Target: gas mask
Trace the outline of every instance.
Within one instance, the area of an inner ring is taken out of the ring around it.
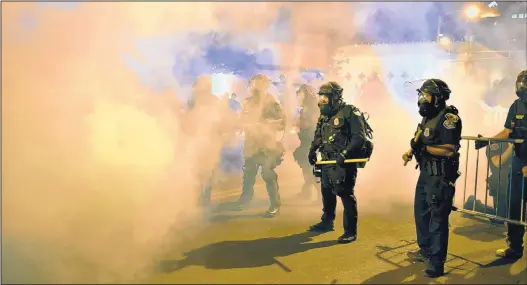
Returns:
[[[522,101],[526,103],[527,103],[527,81],[521,80],[517,80],[516,83],[516,94],[520,99]]]
[[[440,111],[444,107],[445,103],[441,101],[438,102],[436,97],[430,94],[431,98],[431,102],[427,101],[425,93],[418,89],[419,96],[418,99],[418,103],[419,113],[422,117],[431,118],[435,117]]]
[[[320,95],[319,98],[318,105],[320,109],[321,114],[324,115],[329,116],[327,115],[332,115],[333,111],[333,103],[331,99],[330,99],[328,95]]]
[[[254,88],[250,90],[251,97],[255,99],[259,99],[260,98],[262,93],[259,89]]]
[[[270,86],[269,80],[266,76],[261,74],[257,74],[250,79],[248,88],[250,96],[257,100],[258,100],[263,97],[268,90]]]

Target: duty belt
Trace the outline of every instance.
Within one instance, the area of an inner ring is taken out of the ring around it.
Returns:
[[[422,164],[423,170],[424,170],[431,176],[447,177],[446,166],[447,160],[445,159],[440,159],[442,160],[436,159],[424,159],[424,163]]]

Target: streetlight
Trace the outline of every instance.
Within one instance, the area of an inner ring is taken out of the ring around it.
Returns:
[[[443,16],[446,16],[459,12],[463,12],[465,16],[469,19],[475,19],[480,17],[481,15],[481,10],[478,6],[474,5],[470,6],[469,6],[464,9],[460,9],[451,11],[446,13],[442,16],[440,14],[438,17],[438,23],[436,40],[440,43],[441,38],[441,28],[443,20]]]
[[[466,17],[470,19],[474,19],[480,16],[481,12],[481,9],[477,6],[471,6],[465,9],[464,8],[464,13]]]

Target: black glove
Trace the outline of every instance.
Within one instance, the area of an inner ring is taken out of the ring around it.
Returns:
[[[413,150],[413,153],[417,153],[421,152],[421,151],[423,147],[422,143],[420,141],[416,142],[415,141],[413,138],[410,142],[411,149]]]
[[[477,140],[479,141],[475,141],[475,149],[477,150],[485,147],[488,146],[489,142],[487,141],[481,141]],[[483,137],[481,134],[478,134],[478,138]]]
[[[312,150],[311,149],[308,155],[308,158],[309,162],[311,165],[315,165],[315,164],[317,160],[317,158],[316,151]]]
[[[336,161],[337,165],[341,166],[345,164],[345,162],[346,158],[344,154],[341,153],[337,156]]]

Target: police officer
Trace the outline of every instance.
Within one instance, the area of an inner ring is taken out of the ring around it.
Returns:
[[[323,165],[321,171],[321,188],[323,203],[323,214],[320,222],[310,227],[309,231],[325,232],[334,230],[334,224],[337,196],[341,199],[344,209],[343,225],[345,233],[337,239],[341,243],[349,243],[355,241],[357,237],[357,203],[354,194],[354,188],[357,176],[357,164],[345,164],[345,159],[353,157],[358,151],[362,149],[366,141],[362,123],[360,119],[358,109],[343,102],[342,94],[343,89],[337,82],[328,82],[319,88],[319,104],[321,116],[318,121],[313,141],[310,148],[308,158],[311,165],[317,162],[316,151],[319,150],[323,160],[336,160],[337,164],[329,165]]]
[[[212,94],[212,79],[208,76],[199,76],[192,86],[192,91],[191,96],[187,104],[188,108],[185,117],[185,121],[191,122],[200,121],[205,114],[217,113],[221,113],[221,102],[217,97]],[[201,178],[204,180],[202,186],[200,198],[200,204],[203,206],[210,206],[213,176],[216,171],[215,169],[210,173],[200,173]],[[184,124],[181,126],[188,127],[183,130],[190,135],[199,129],[194,124]],[[216,122],[211,122],[214,124],[221,125],[221,120]]]
[[[494,212],[499,217],[507,218],[508,206],[508,191],[510,167],[512,163],[513,144],[508,143],[492,143],[487,148],[485,153],[489,162],[490,174],[487,180],[487,187],[489,190],[489,196],[493,197],[493,208],[487,206],[479,199],[475,199],[474,195],[469,196],[465,202],[464,209],[469,210],[474,210],[481,213],[490,214]],[[491,223],[502,224],[504,223],[494,218],[489,218]]]
[[[320,113],[317,103],[316,91],[312,86],[305,84],[300,86],[297,92],[298,99],[300,103],[301,107],[300,115],[297,121],[298,135],[300,142],[299,147],[294,151],[293,156],[295,160],[303,171],[304,184],[298,198],[303,199],[310,199],[315,185],[315,178],[312,172],[312,167],[309,162],[308,157],[311,144],[314,136],[317,123]]]
[[[449,228],[449,216],[452,209],[454,192],[455,192],[454,183],[459,176],[458,172],[459,164],[459,153],[462,125],[457,109],[453,106],[447,106],[445,102],[449,99],[451,91],[446,83],[439,79],[427,79],[417,91],[419,95],[418,103],[419,114],[424,118],[410,144],[412,148],[402,156],[406,165],[415,155],[420,171],[415,193],[414,210],[417,238],[419,250],[407,254],[416,261],[427,261],[427,266],[424,272],[425,276],[435,278],[444,275],[444,265],[447,255]]]
[[[285,128],[285,115],[279,102],[269,94],[267,92],[271,84],[270,80],[266,75],[259,74],[250,79],[250,97],[244,102],[241,120],[243,121],[245,136],[244,155],[243,178],[242,194],[237,203],[239,209],[245,209],[253,198],[255,180],[258,169],[262,167],[262,177],[265,182],[270,201],[270,206],[265,214],[270,218],[279,214],[281,202],[280,200],[279,189],[275,168],[281,164],[285,150],[283,143],[278,138]]]
[[[515,154],[512,160],[510,184],[509,213],[509,219],[520,221],[522,216],[525,218],[525,207],[526,188],[523,186],[527,176],[527,141],[520,144],[514,144],[514,150]],[[500,139],[522,139],[527,140],[527,69],[519,73],[516,82],[516,94],[519,98],[510,106],[503,130],[493,137]],[[507,237],[508,248],[497,250],[496,254],[500,257],[515,259],[520,259],[523,255],[523,239],[525,232],[524,226],[507,223],[508,232]],[[486,146],[488,142],[482,141],[476,141],[476,150]]]
[[[488,182],[489,196],[493,197],[494,210],[497,216],[504,218],[507,218],[508,201],[509,177],[510,169],[512,162],[513,145],[509,143],[493,143],[488,146],[489,150],[485,151],[490,164],[490,170],[491,174],[489,175]],[[493,220],[491,219],[492,222],[498,222]]]

